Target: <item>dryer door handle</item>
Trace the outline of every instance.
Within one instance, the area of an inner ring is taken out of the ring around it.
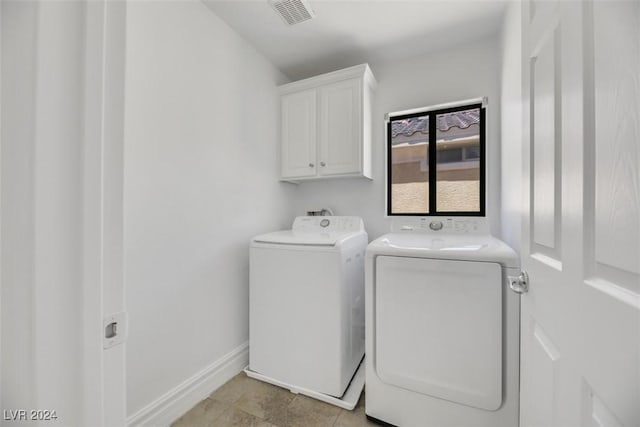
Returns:
[[[527,293],[529,288],[529,277],[526,271],[522,271],[519,276],[508,276],[509,283],[510,289],[519,294]]]

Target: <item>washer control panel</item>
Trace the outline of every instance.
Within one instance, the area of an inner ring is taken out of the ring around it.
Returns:
[[[408,217],[404,218],[392,218],[391,232],[413,232],[453,234],[484,234],[488,233],[488,222],[486,218],[464,217]]]
[[[326,233],[331,232],[351,232],[364,231],[364,227],[362,219],[360,217],[350,216],[300,216],[295,218],[292,228],[293,231]]]

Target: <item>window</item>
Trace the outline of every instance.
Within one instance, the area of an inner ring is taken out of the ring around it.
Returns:
[[[387,131],[388,166],[387,211],[388,215],[446,215],[485,216],[485,109],[481,103],[455,107],[430,110],[426,109],[408,114],[398,113],[389,115]]]

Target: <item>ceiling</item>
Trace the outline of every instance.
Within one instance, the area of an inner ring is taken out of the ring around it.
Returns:
[[[498,33],[507,0],[355,0],[313,0],[307,1],[316,14],[314,18],[292,26],[287,25],[265,0],[203,0],[208,7],[291,79],[295,80],[365,62],[380,63],[407,59]]]

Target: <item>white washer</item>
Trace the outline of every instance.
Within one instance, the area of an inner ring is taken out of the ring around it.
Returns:
[[[402,222],[396,221],[391,233],[378,238],[368,246],[366,258],[366,414],[370,418],[401,427],[456,426],[518,426],[519,377],[519,295],[510,289],[510,277],[518,290],[520,271],[518,257],[509,246],[488,234],[485,219],[455,218],[432,219],[416,218]]]
[[[250,252],[250,361],[248,375],[318,398],[317,394],[328,395],[329,399],[320,398],[331,403],[343,396],[364,355],[364,256],[368,240],[362,220],[358,217],[340,216],[296,217],[292,229],[257,236],[252,240]]]

